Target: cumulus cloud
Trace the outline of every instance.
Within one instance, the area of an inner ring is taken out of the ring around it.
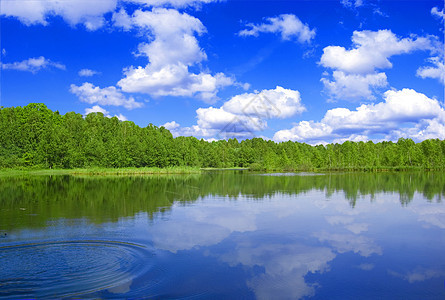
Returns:
[[[365,74],[373,72],[377,69],[391,68],[392,64],[389,60],[390,56],[408,53],[417,50],[433,50],[434,46],[430,38],[422,37],[399,38],[389,30],[372,31],[366,30],[364,31],[354,31],[352,37],[353,47],[348,50],[343,47],[337,46],[329,46],[324,48],[320,63],[322,66],[350,73]]]
[[[445,112],[437,100],[428,97],[411,89],[405,89],[398,91],[390,90],[384,93],[384,101],[376,104],[361,105],[354,110],[350,110],[346,108],[336,108],[327,111],[324,117],[320,122],[308,121],[302,121],[292,128],[276,132],[274,136],[274,141],[285,141],[290,140],[302,142],[317,143],[321,141],[346,138],[357,137],[361,140],[366,139],[371,135],[376,134],[381,134],[394,139],[401,137],[410,137],[417,141],[429,138],[443,138],[445,135]],[[411,124],[411,127],[401,126],[403,124],[407,125]]]
[[[212,74],[204,71],[197,73],[190,72],[189,67],[194,66],[207,59],[205,52],[201,49],[195,35],[201,35],[207,31],[200,20],[185,13],[181,13],[172,9],[156,8],[151,11],[136,10],[133,15],[129,16],[122,10],[113,17],[115,25],[127,30],[131,28],[136,28],[143,32],[151,42],[138,45],[139,55],[147,57],[149,62],[145,67],[141,66],[136,67],[130,66],[124,70],[125,77],[118,82],[123,91],[145,93],[154,96],[195,96],[209,102],[215,100],[217,92],[222,88],[236,83],[234,79],[222,73]]]
[[[64,65],[60,63],[54,62],[41,56],[37,58],[31,58],[24,60],[20,62],[6,63],[1,64],[2,68],[5,69],[30,72],[34,74],[43,69],[50,68],[55,68],[63,70],[67,69]]]
[[[440,10],[439,11],[438,7],[433,7],[431,10],[431,14],[434,16],[439,18],[443,21],[445,20],[445,16],[444,9]]]
[[[79,76],[84,77],[89,77],[99,74],[99,72],[89,69],[81,69],[78,73]]]
[[[122,106],[128,109],[141,108],[143,104],[135,101],[133,97],[128,98],[119,90],[116,87],[112,86],[104,88],[97,87],[90,83],[87,82],[82,85],[78,86],[71,84],[70,88],[70,92],[74,94],[78,97],[80,101],[88,103],[93,104],[117,106]]]
[[[91,113],[95,113],[99,112],[103,114],[104,114],[105,117],[110,118],[112,117],[109,112],[100,106],[98,105],[96,105],[90,108],[86,108],[84,114],[85,116]],[[118,115],[114,115],[121,121],[126,121],[128,120],[124,115],[120,114]]]
[[[263,90],[259,93],[246,93],[235,96],[222,105],[224,110],[235,114],[239,114],[241,113],[245,115],[259,117],[268,119],[273,118],[281,118],[281,119],[290,117],[296,114],[304,112],[306,110],[301,101],[301,97],[299,91],[287,89],[277,86],[275,89]]]
[[[336,128],[344,128],[348,129],[361,128],[365,128],[374,130],[378,132],[382,126],[388,126],[388,123],[392,123],[392,128],[398,128],[398,123],[411,122],[415,122],[421,119],[431,119],[439,116],[444,112],[437,100],[428,98],[428,97],[411,89],[404,89],[400,91],[388,90],[384,95],[385,102],[381,102],[376,104],[362,105],[354,111],[344,108],[337,108],[328,111],[322,121]]]
[[[48,25],[48,17],[57,15],[62,17],[67,23],[73,26],[79,24],[83,24],[88,30],[94,30],[104,25],[105,21],[103,15],[116,9],[117,0],[86,1],[72,0],[57,1],[37,0],[25,0],[21,1],[9,0],[2,0],[2,15],[16,18],[27,25],[39,24]]]
[[[240,114],[240,115],[228,112],[222,108],[216,108],[211,107],[207,108],[200,108],[196,111],[197,115],[198,121],[197,121],[199,128],[215,131],[221,132],[221,134],[233,134],[235,135],[239,133],[251,133],[255,131],[259,131],[264,130],[267,126],[266,121],[254,116],[250,117]]]
[[[149,42],[141,43],[138,48],[138,55],[146,56],[149,62],[146,66],[130,66],[124,70],[125,77],[117,83],[124,92],[132,92],[145,93],[154,96],[195,96],[209,102],[216,101],[219,89],[231,85],[240,85],[233,78],[222,73],[212,74],[208,71],[202,71],[195,73],[188,71],[191,66],[201,67],[200,63],[208,58],[199,45],[196,36],[205,33],[206,29],[199,20],[185,13],[181,13],[174,9],[165,9],[160,6],[180,7],[195,6],[201,4],[213,2],[213,0],[165,0],[129,1],[139,4],[144,4],[149,7],[153,7],[151,11],[137,9],[131,17],[122,8],[116,12],[117,0],[89,1],[66,0],[62,1],[29,0],[21,1],[4,0],[2,4],[2,15],[15,17],[27,25],[38,24],[46,25],[50,16],[60,16],[71,25],[84,24],[88,30],[98,29],[105,24],[104,14],[113,12],[112,23],[123,30],[138,29]],[[90,76],[91,72],[86,71],[78,73],[81,76]],[[6,65],[6,69],[14,66]]]
[[[258,93],[245,93],[233,97],[218,108],[212,107],[197,109],[197,125],[190,127],[180,128],[176,122],[165,123],[172,128],[173,135],[188,135],[208,137],[217,135],[221,138],[230,137],[244,137],[253,135],[254,132],[261,131],[267,128],[267,120],[277,118],[285,119],[300,113],[306,110],[301,101],[301,97],[299,91],[287,89],[278,86],[274,89],[264,90]]]
[[[122,7],[120,10],[113,13],[112,18],[112,22],[114,26],[119,28],[125,31],[129,31],[133,26],[133,21],[132,19]]]
[[[180,124],[174,121],[170,122],[168,122],[162,125],[161,126],[169,130],[170,131],[174,130],[179,127],[180,127]]]
[[[374,100],[373,91],[375,89],[384,87],[388,85],[387,78],[385,73],[374,73],[362,75],[363,74],[348,74],[342,71],[334,71],[332,75],[332,80],[331,80],[324,76],[321,80],[329,96],[335,99],[349,100],[356,101],[363,99],[363,98]]]
[[[364,31],[354,31],[352,38],[352,47],[349,49],[339,46],[331,46],[325,47],[319,63],[323,66],[333,70],[332,77],[332,81],[325,76],[321,79],[329,96],[334,99],[351,100],[374,100],[373,90],[387,86],[387,81],[386,74],[381,72],[377,72],[378,69],[387,69],[393,66],[389,58],[395,55],[406,54],[418,50],[427,50],[433,53],[440,51],[436,41],[434,37],[421,37],[413,36],[406,38],[399,38],[394,33],[389,30],[372,31],[366,30]]]
[[[85,110],[85,114],[83,115],[87,115],[91,113],[95,113],[99,112],[105,115],[108,115],[109,113],[108,111],[98,105],[96,105],[90,108],[86,108]]]
[[[426,66],[422,67],[417,70],[417,76],[418,76],[425,79],[426,78],[431,78],[439,80],[441,83],[445,84],[445,68],[444,61],[438,57],[432,57],[427,60],[433,65],[431,66]]]
[[[301,43],[309,43],[315,36],[315,29],[310,29],[308,25],[301,22],[299,18],[292,14],[281,14],[280,16],[267,18],[265,23],[257,24],[250,23],[246,25],[249,29],[240,30],[239,35],[242,36],[257,36],[261,33],[273,33],[280,34],[283,40],[288,40],[295,39]]]
[[[215,102],[217,92],[222,88],[233,84],[234,82],[232,78],[226,76],[222,73],[217,73],[215,76],[204,72],[198,74],[190,73],[187,66],[180,63],[165,66],[158,70],[152,68],[149,63],[145,68],[140,66],[136,68],[131,67],[124,70],[125,77],[117,83],[125,92],[132,92],[145,93],[154,96],[196,96],[201,99],[208,102]]]

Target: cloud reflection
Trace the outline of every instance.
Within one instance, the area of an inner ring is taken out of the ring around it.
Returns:
[[[376,244],[371,238],[349,234],[331,234],[324,231],[313,235],[321,241],[319,242],[326,242],[334,248],[337,252],[341,253],[345,253],[351,251],[360,254],[361,256],[368,257],[374,254],[382,255],[383,252],[381,247]]]
[[[254,292],[258,299],[297,299],[307,296],[314,296],[317,285],[307,283],[304,278],[309,273],[323,272],[329,270],[328,262],[333,260],[336,256],[329,248],[323,247],[314,247],[298,244],[300,243],[284,244],[263,244],[247,237],[247,240],[239,243],[237,248],[219,258],[233,267],[239,264],[252,268],[257,267],[261,267],[263,271],[257,274],[248,280],[247,284]],[[243,235],[242,240],[246,239]]]
[[[409,282],[410,283],[421,282],[438,277],[442,277],[445,276],[445,271],[441,270],[433,269],[423,269],[419,268],[412,271],[409,271],[405,273],[399,273],[392,270],[388,270],[388,273],[393,276],[396,277],[400,278]]]

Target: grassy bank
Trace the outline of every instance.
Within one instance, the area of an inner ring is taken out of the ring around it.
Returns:
[[[202,171],[196,167],[180,167],[158,168],[152,167],[150,168],[93,168],[71,169],[33,169],[29,168],[17,169],[0,169],[0,176],[34,175],[98,175],[96,176],[104,175],[150,175],[173,174],[198,174]]]
[[[265,172],[394,172],[417,171],[443,171],[444,169],[439,167],[435,168],[429,168],[418,166],[365,166],[337,167],[319,168],[303,166],[301,167],[288,167],[284,168],[274,167],[265,167],[257,164],[253,164],[249,169],[250,171]]]
[[[202,171],[235,171],[246,170],[250,170],[250,168],[244,167],[231,167],[227,168],[201,168]]]
[[[259,167],[253,168],[243,168],[239,167],[227,168],[210,168],[188,167],[177,167],[159,168],[155,167],[137,168],[98,168],[58,169],[43,169],[29,168],[7,169],[0,169],[0,176],[13,176],[36,175],[76,175],[99,176],[115,176],[144,175],[191,174],[199,174],[210,171],[239,171],[244,170],[254,172],[266,172],[270,173],[279,172],[362,172],[393,172],[416,171],[437,171],[437,169],[428,169],[420,167],[361,167],[339,168],[283,168],[263,168]]]

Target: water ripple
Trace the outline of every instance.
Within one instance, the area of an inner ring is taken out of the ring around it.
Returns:
[[[153,271],[154,251],[147,247],[131,243],[114,241],[94,240],[83,240],[79,241],[62,241],[30,243],[17,245],[12,245],[0,247],[0,298],[67,298],[83,296],[98,296],[105,292],[110,295],[118,296],[129,292],[134,279],[140,278]]]

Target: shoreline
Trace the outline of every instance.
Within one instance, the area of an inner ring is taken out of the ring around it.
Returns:
[[[5,176],[36,175],[79,175],[102,176],[114,176],[145,175],[164,175],[197,174],[203,173],[200,169],[195,167],[175,167],[171,168],[93,168],[71,169],[0,169],[0,177]]]
[[[359,173],[412,172],[421,172],[444,171],[440,169],[431,169],[416,167],[406,168],[408,167],[381,167],[377,168],[369,167],[356,168],[352,167],[350,168],[308,169],[275,169],[271,170],[263,169],[256,169],[235,167],[227,168],[209,168],[187,167],[178,167],[160,168],[154,167],[132,168],[103,168],[91,167],[93,168],[65,169],[35,169],[31,168],[15,169],[0,169],[0,176],[24,176],[28,175],[32,176],[57,175],[78,175],[101,176],[108,176],[163,175],[175,175],[202,174],[210,172],[243,171],[254,173],[289,173],[310,172],[317,173],[322,172],[337,173],[344,172]]]

